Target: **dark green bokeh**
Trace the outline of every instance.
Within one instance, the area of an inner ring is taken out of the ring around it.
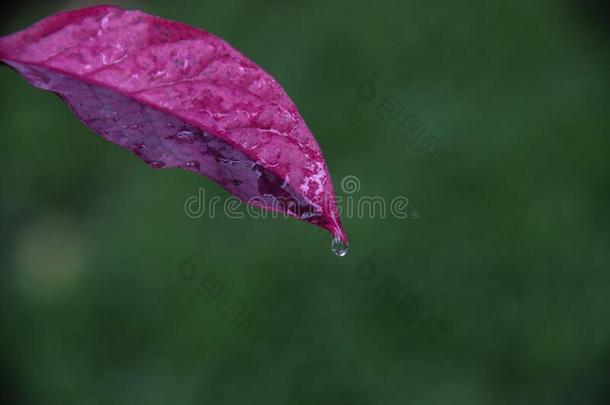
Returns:
[[[323,149],[340,196],[340,179],[353,174],[361,180],[358,196],[407,197],[420,218],[344,218],[344,224],[353,241],[347,258],[332,256],[329,236],[292,219],[187,218],[182,206],[202,186],[208,197],[228,195],[209,180],[178,170],[152,170],[134,156],[94,135],[54,96],[31,87],[9,68],[0,68],[0,231],[0,403],[62,404],[321,403],[338,404],[603,404],[610,395],[610,308],[609,133],[609,22],[598,9],[574,2],[544,0],[533,2],[484,1],[300,2],[193,1],[130,2],[122,5],[192,24],[219,35],[272,74],[294,100]],[[389,96],[396,100],[448,149],[444,158],[431,167],[424,152],[409,144],[376,111]],[[223,317],[219,298],[207,303],[197,292],[197,284],[211,274],[224,285],[223,299],[232,294],[266,325],[266,333],[256,343]],[[379,284],[393,275],[424,309],[447,327],[435,343],[379,294]],[[14,9],[3,17],[2,34],[14,32],[55,11],[83,4],[37,3]],[[194,250],[195,280],[185,282],[178,271]],[[357,91],[366,78],[373,78],[375,100],[363,100]]]

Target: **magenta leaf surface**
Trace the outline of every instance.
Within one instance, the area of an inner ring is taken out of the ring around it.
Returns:
[[[110,142],[130,150],[153,168],[180,168],[209,177],[230,193],[251,204],[288,215],[329,230],[335,238],[347,244],[347,237],[340,222],[331,181],[321,150],[290,98],[271,76],[220,38],[202,30],[137,11],[127,11],[113,6],[97,6],[53,15],[20,32],[0,38],[0,60],[15,69],[32,85],[58,94],[83,123]]]

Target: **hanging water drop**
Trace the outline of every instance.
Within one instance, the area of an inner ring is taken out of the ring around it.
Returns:
[[[341,257],[345,256],[348,252],[348,244],[344,242],[340,239],[338,238],[334,238],[331,245],[331,248],[334,254],[340,257]]]

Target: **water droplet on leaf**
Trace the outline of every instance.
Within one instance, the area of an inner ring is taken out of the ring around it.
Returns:
[[[165,165],[165,163],[161,161],[159,161],[154,160],[149,162],[149,164],[154,168],[163,168]]]
[[[198,171],[200,170],[200,165],[198,161],[193,160],[186,163],[186,167],[190,169],[192,169]]]
[[[183,140],[189,140],[193,139],[195,135],[193,131],[185,130],[178,132],[176,135],[177,138]]]

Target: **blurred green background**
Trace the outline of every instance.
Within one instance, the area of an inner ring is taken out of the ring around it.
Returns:
[[[330,252],[330,236],[292,219],[190,218],[184,214],[184,201],[203,187],[207,197],[228,195],[207,179],[180,170],[152,170],[132,154],[105,141],[83,126],[57,97],[28,86],[12,69],[0,68],[0,403],[5,404],[285,404],[607,404],[610,400],[610,192],[610,55],[607,2],[547,0],[524,2],[470,0],[461,2],[416,0],[379,2],[330,1],[150,1],[119,3],[187,23],[218,34],[273,75],[294,100],[325,153],[338,195],[345,197],[338,184],[345,175],[358,176],[361,190],[352,196],[409,197],[409,218],[343,218],[352,242],[346,258],[337,258]],[[447,149],[441,160],[431,166],[427,152],[407,143],[377,110],[390,96]],[[86,2],[21,2],[2,11],[0,34],[12,33],[55,11],[91,4]],[[363,98],[358,89],[371,78],[375,99]],[[226,314],[224,302],[238,302],[238,320]],[[243,324],[255,318],[262,337]],[[202,290],[213,284],[218,296]]]

